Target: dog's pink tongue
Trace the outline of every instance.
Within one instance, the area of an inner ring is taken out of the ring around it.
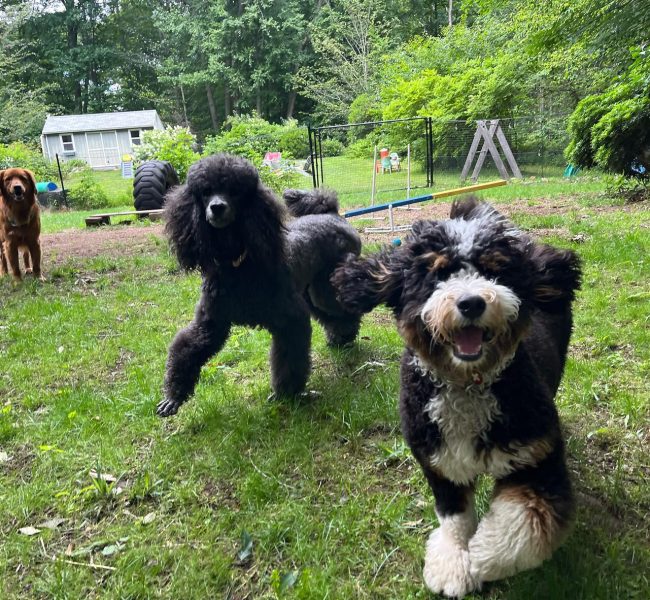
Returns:
[[[483,330],[474,326],[469,326],[457,331],[454,336],[454,342],[459,352],[464,355],[476,355],[481,351],[483,336]]]

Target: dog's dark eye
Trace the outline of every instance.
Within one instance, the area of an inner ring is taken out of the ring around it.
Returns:
[[[506,255],[499,250],[492,250],[484,253],[478,257],[478,263],[482,270],[492,273],[499,273],[510,266],[512,258]]]

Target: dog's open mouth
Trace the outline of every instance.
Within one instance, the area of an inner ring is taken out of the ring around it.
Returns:
[[[454,334],[452,343],[454,355],[461,360],[470,361],[478,360],[482,356],[484,344],[490,341],[493,336],[489,331],[476,326],[468,326],[457,330]]]

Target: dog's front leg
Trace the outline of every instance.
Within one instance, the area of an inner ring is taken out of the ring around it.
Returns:
[[[199,378],[201,369],[208,359],[222,348],[228,336],[231,323],[229,319],[219,318],[209,314],[205,307],[210,301],[206,301],[202,298],[197,308],[194,320],[185,328],[178,332],[169,349],[164,385],[164,397],[157,407],[157,414],[162,417],[170,416],[176,413],[180,407],[191,395]]]
[[[29,264],[28,255],[31,255],[31,269],[28,269],[33,273],[34,277],[44,281],[41,271],[41,248],[38,239],[30,244],[28,252],[25,252],[24,256],[24,260],[26,267],[26,272]]]
[[[561,467],[553,481],[540,486],[530,482],[501,480],[497,482],[490,509],[480,522],[477,531],[469,543],[471,574],[480,581],[494,581],[540,565],[549,558],[565,537],[572,516],[573,508],[569,483],[562,475],[563,471]]]
[[[8,267],[5,255],[4,242],[0,241],[0,277],[6,275],[8,272]]]
[[[18,246],[14,243],[8,241],[4,243],[4,248],[7,262],[12,275],[15,281],[21,281],[22,279],[19,262],[19,250]]]
[[[461,486],[441,477],[429,469],[425,469],[425,474],[436,498],[436,512],[440,526],[432,531],[426,544],[425,561],[423,575],[427,587],[434,592],[451,597],[462,597],[480,586],[480,582],[471,574],[470,555],[468,548],[468,542],[476,530],[477,520],[474,505],[474,486]]]

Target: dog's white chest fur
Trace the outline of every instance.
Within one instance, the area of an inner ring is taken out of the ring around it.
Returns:
[[[506,451],[498,448],[477,450],[479,439],[486,439],[492,423],[500,418],[501,413],[497,399],[488,389],[472,388],[464,390],[457,388],[442,388],[439,394],[433,397],[425,407],[431,421],[437,425],[441,436],[441,445],[430,459],[431,465],[446,478],[462,485],[469,485],[479,474],[488,473],[496,477],[502,477],[527,464],[534,464],[534,458],[528,448],[516,443],[511,444]]]
[[[488,391],[468,391],[451,388],[442,388],[440,393],[432,398],[425,409],[433,423],[437,424],[441,437],[441,445],[435,454],[431,456],[431,465],[445,477],[457,483],[468,484],[479,474],[487,471],[487,465],[477,451],[476,446],[478,439],[488,431],[492,423],[500,414],[497,399]]]

